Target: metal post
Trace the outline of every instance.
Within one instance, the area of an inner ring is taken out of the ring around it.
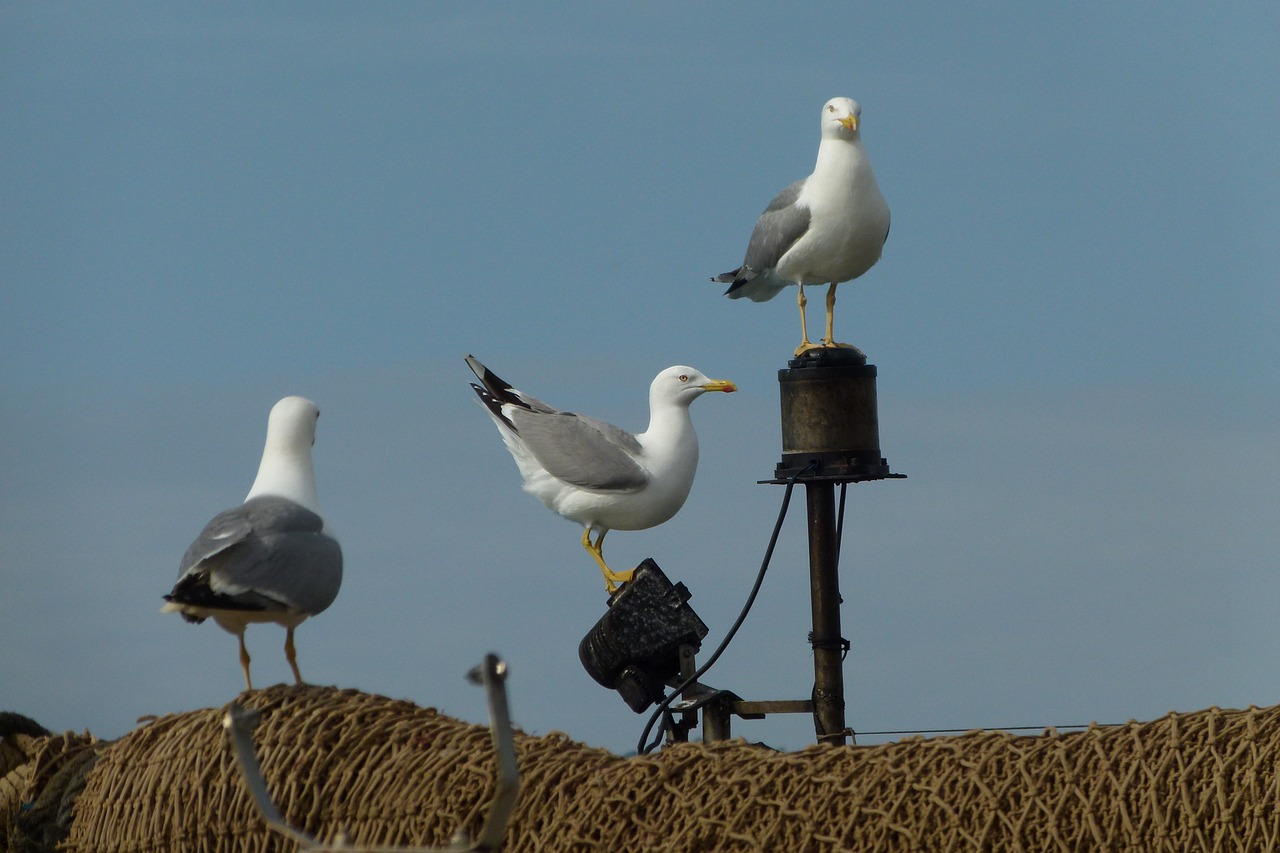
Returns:
[[[722,697],[703,705],[702,712],[703,743],[709,743],[729,740],[732,736],[731,718],[733,699]]]
[[[843,673],[843,644],[840,611],[841,601],[838,572],[838,544],[836,540],[835,485],[831,481],[806,482],[808,518],[812,623],[811,644],[813,648],[815,678],[813,696],[815,729],[819,743],[846,744],[846,730]]]
[[[850,733],[845,720],[843,658],[849,644],[842,637],[840,615],[839,562],[834,485],[903,477],[892,472],[880,449],[876,385],[877,371],[857,349],[814,349],[788,363],[788,369],[779,371],[782,445],[783,454],[771,483],[797,482],[804,485],[807,493],[812,623],[810,642],[813,649],[815,678],[812,700],[815,729],[820,743],[847,744]]]

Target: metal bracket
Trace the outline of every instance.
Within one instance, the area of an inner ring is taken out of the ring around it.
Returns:
[[[298,844],[300,850],[312,853],[464,853],[500,850],[519,795],[519,776],[505,688],[506,664],[495,655],[487,654],[482,664],[472,669],[467,676],[468,680],[485,687],[488,700],[491,733],[498,760],[495,794],[479,836],[474,841],[460,828],[447,848],[353,846],[348,844],[345,833],[340,831],[332,843],[327,845],[287,823],[271,798],[254,751],[252,732],[261,720],[260,711],[244,708],[234,701],[226,706],[222,721],[245,782],[264,821],[270,828]]]
[[[669,706],[671,718],[668,722],[666,743],[687,742],[689,733],[697,724],[697,712],[701,711],[703,741],[707,743],[728,740],[731,736],[731,716],[737,716],[745,720],[764,719],[766,715],[793,713],[813,714],[815,704],[810,700],[789,700],[755,701],[744,700],[732,691],[713,688],[694,680],[683,691],[680,699]],[[683,644],[680,648],[681,672],[669,683],[674,687],[696,674],[695,647]],[[673,718],[678,714],[682,716],[679,722]]]

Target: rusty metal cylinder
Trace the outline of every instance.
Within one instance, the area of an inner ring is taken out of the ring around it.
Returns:
[[[791,361],[788,368],[779,371],[782,431],[782,458],[774,475],[782,480],[813,462],[818,467],[809,475],[854,480],[879,479],[890,475],[890,469],[880,450],[876,388],[876,368],[852,350],[822,351],[819,358],[806,357]]]

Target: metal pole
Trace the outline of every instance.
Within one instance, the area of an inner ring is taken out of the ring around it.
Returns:
[[[813,648],[815,679],[813,697],[815,730],[820,743],[847,744],[843,676],[843,644],[840,620],[840,597],[838,571],[838,544],[836,539],[835,484],[831,482],[806,482],[808,518],[812,620],[813,628],[810,641]]]
[[[703,737],[704,743],[727,741],[732,737],[731,730],[731,723],[732,701],[722,697],[707,704],[702,707]]]
[[[816,349],[788,362],[788,368],[779,372],[782,455],[770,483],[798,482],[805,484],[808,504],[812,630],[810,640],[814,656],[815,681],[812,699],[814,723],[819,742],[846,744],[852,734],[845,721],[843,658],[849,646],[841,632],[835,485],[904,477],[891,471],[880,450],[876,386],[877,369],[854,349]]]

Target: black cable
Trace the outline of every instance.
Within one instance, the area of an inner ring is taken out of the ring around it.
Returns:
[[[779,513],[754,584],[736,620],[715,651],[706,662],[659,703],[650,717],[637,744],[637,755],[647,755],[660,745],[665,728],[647,746],[645,741],[658,718],[663,717],[669,727],[674,727],[674,715],[668,710],[671,703],[710,669],[725,650],[740,628],[753,605],[768,569],[789,505],[795,482],[804,474],[817,466],[815,461],[788,478]],[[1009,731],[1042,731],[1050,728],[1063,729],[1113,728],[1122,724],[1091,724],[1044,726],[978,727],[947,729],[927,729],[857,732],[861,736],[882,736],[922,734],[950,734],[974,731],[990,732]],[[836,564],[838,568],[842,542],[846,502],[847,483],[841,483],[836,532]],[[848,641],[840,639],[846,657],[849,649]]]
[[[837,514],[837,519],[835,555],[835,570],[838,575],[841,551],[846,498],[847,482],[841,482],[839,504]],[[841,637],[842,651],[841,663],[845,661],[850,649],[850,642]]]
[[[678,686],[658,704],[644,728],[637,744],[637,754],[646,755],[661,744],[662,732],[657,735],[652,743],[646,745],[646,740],[655,723],[667,710],[671,704],[686,689],[704,675],[718,659],[740,628],[754,603],[768,569],[789,505],[795,481],[802,475],[817,466],[816,461],[811,463],[788,478],[782,503],[767,547],[751,591],[736,620],[713,654],[691,676]]]
[[[1092,727],[1103,728],[1115,728],[1123,724],[1103,724],[1091,723],[1085,724],[1045,726],[980,727],[945,729],[881,731],[858,731],[857,734],[861,736],[878,736],[895,735],[964,733],[974,731],[989,732],[1012,731],[1042,731],[1050,728],[1057,729],[1087,729]]]
[[[845,512],[847,482],[841,482],[840,495],[837,513],[837,525],[835,538],[836,550],[836,569],[838,570]]]

